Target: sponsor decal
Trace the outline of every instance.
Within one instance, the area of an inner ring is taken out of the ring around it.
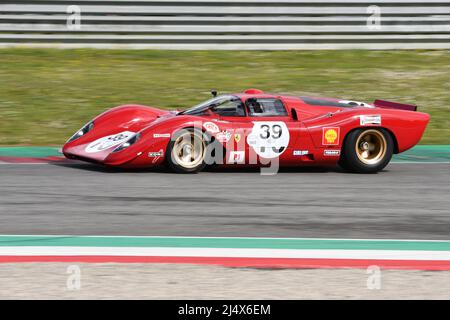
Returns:
[[[239,143],[241,139],[241,134],[234,134],[234,139],[236,143]]]
[[[171,134],[169,133],[155,133],[154,135],[153,133],[153,138],[170,138]]]
[[[205,122],[204,124],[203,122],[203,127],[209,132],[215,134],[213,133],[218,133],[220,131],[219,127],[215,124],[211,122]]]
[[[159,157],[163,155],[163,152],[159,151],[157,152],[149,152],[148,155],[150,157]]]
[[[287,125],[281,121],[255,121],[251,133],[247,137],[247,142],[260,157],[267,158],[277,158],[287,149],[290,138],[290,134]]]
[[[160,151],[153,152],[149,152],[148,155],[151,158],[153,158],[152,163],[156,163],[160,158],[164,156],[164,150],[162,149],[158,150]]]
[[[303,156],[309,154],[309,151],[307,150],[294,150],[293,153],[294,156]]]
[[[323,135],[322,144],[325,145],[337,145],[339,144],[340,128],[338,127],[324,127],[323,130]]]
[[[324,156],[340,156],[340,150],[324,150]]]
[[[231,151],[229,154],[228,163],[244,163],[245,161],[245,152],[243,151]]]
[[[125,131],[123,132],[112,135],[104,137],[103,137],[92,142],[85,148],[85,152],[88,153],[93,153],[100,152],[119,145],[126,141],[130,138],[135,135],[135,132]]]
[[[360,118],[360,124],[361,126],[370,125],[381,125],[381,115],[361,115]]]
[[[222,131],[218,133],[215,136],[218,141],[222,143],[228,142],[231,138],[232,134],[230,132],[226,131]]]

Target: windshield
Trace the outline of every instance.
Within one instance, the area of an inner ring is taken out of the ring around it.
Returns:
[[[179,113],[181,116],[182,114],[189,115],[197,115],[204,114],[206,110],[211,109],[215,111],[221,108],[220,107],[229,105],[230,103],[238,105],[243,103],[238,97],[230,95],[224,95],[226,96],[215,97],[188,109]]]

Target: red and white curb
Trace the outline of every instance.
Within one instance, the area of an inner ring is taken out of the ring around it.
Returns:
[[[112,237],[40,236],[0,236],[0,263],[29,262],[75,262],[98,263],[108,262],[129,263],[172,263],[209,264],[233,267],[284,268],[366,268],[372,265],[392,269],[450,270],[450,242],[444,241],[363,240],[327,239],[242,238],[161,237]]]
[[[292,250],[248,249],[210,249],[206,248],[190,249],[150,248],[86,248],[70,247],[66,248],[54,247],[41,248],[37,247],[11,248],[5,247],[0,250],[0,262],[79,262],[94,263],[107,262],[130,263],[172,263],[195,264],[212,264],[233,267],[288,268],[365,268],[371,265],[376,265],[383,268],[400,269],[450,270],[450,253],[423,252],[419,251],[404,252],[400,251],[380,251],[324,250]]]

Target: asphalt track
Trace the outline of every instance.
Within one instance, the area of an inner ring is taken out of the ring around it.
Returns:
[[[59,235],[63,234],[80,235],[113,235],[136,236],[140,235],[185,236],[276,237],[422,239],[450,239],[450,164],[390,164],[383,172],[372,175],[347,174],[335,169],[300,168],[284,170],[273,176],[261,176],[258,170],[214,170],[192,175],[181,175],[158,170],[134,171],[113,170],[90,164],[75,163],[71,164],[0,164],[0,234]]]

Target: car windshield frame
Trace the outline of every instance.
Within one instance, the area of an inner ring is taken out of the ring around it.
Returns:
[[[210,110],[226,102],[233,101],[240,101],[243,105],[244,109],[244,115],[242,116],[235,115],[238,117],[243,117],[247,116],[247,112],[246,110],[245,103],[238,96],[232,95],[220,95],[222,96],[215,97],[203,102],[183,111],[179,112],[178,115],[200,115],[204,113],[205,111]]]

